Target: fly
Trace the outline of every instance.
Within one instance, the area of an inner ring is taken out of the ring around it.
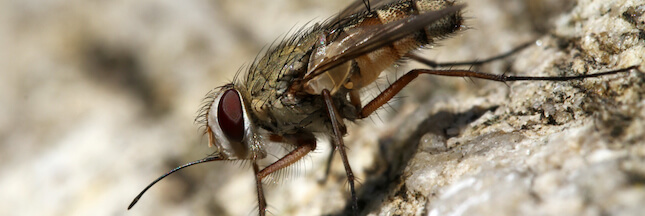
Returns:
[[[582,79],[638,70],[638,66],[594,74],[563,77],[506,76],[459,69],[438,70],[434,69],[414,69],[405,74],[365,105],[361,104],[360,97],[361,90],[375,81],[385,69],[405,57],[433,67],[444,66],[415,55],[414,51],[458,32],[465,27],[461,11],[466,7],[451,0],[382,0],[372,2],[366,1],[356,1],[330,20],[299,31],[289,38],[270,48],[249,67],[245,77],[215,89],[207,98],[208,103],[202,109],[198,118],[205,126],[210,146],[216,146],[215,152],[210,156],[178,167],[163,175],[151,183],[133,200],[128,209],[132,208],[146,191],[156,183],[170,174],[187,167],[206,162],[228,160],[246,160],[251,162],[255,176],[259,215],[265,215],[267,206],[264,194],[262,180],[270,174],[293,164],[315,149],[317,144],[315,133],[331,137],[333,148],[330,159],[337,150],[342,159],[350,189],[353,213],[357,213],[358,209],[354,175],[349,164],[343,137],[347,133],[344,121],[353,121],[365,118],[386,103],[420,74],[477,78],[501,82],[518,81],[564,81]],[[291,151],[267,167],[259,167],[258,161],[267,157],[266,146],[272,142],[280,142],[293,147]],[[487,62],[486,61],[458,63],[457,65]],[[502,55],[488,60],[497,59],[506,56]]]

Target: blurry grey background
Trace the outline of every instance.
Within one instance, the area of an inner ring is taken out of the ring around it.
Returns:
[[[127,205],[146,185],[160,175],[181,164],[201,158],[212,152],[198,125],[193,122],[205,93],[230,81],[241,67],[250,63],[261,49],[295,27],[326,19],[343,9],[350,1],[279,0],[271,1],[254,0],[186,1],[151,0],[128,1],[32,0],[1,0],[0,5],[0,170],[0,215],[254,215],[257,204],[252,172],[248,165],[237,163],[210,163],[187,169],[164,180],[151,189],[132,210],[126,211]],[[579,22],[583,24],[558,29],[560,35],[577,35],[576,40],[585,41],[586,18],[608,14],[619,17],[624,5],[635,5],[634,28],[642,28],[644,1],[577,1],[532,0],[527,1],[471,0],[465,12],[470,29],[440,43],[435,49],[424,51],[426,57],[440,61],[480,59],[509,50],[520,44],[553,33],[556,25]],[[404,118],[432,101],[461,112],[476,104],[495,105],[506,99],[480,99],[486,95],[508,95],[509,88],[500,83],[422,77],[375,118],[360,122],[351,128],[348,140],[352,165],[358,177],[372,189],[379,185],[370,181],[370,175],[386,165],[379,161],[382,139],[392,139],[397,128],[417,127],[405,124]],[[270,211],[276,215],[294,214],[309,215],[342,213],[349,196],[341,163],[336,156],[329,181],[319,185],[329,145],[321,142],[318,150],[290,170],[276,183],[266,187]],[[643,38],[639,38],[641,47],[621,56],[623,49],[595,58],[611,68],[642,63],[642,48]],[[476,69],[502,74],[511,65],[525,72],[530,71],[549,54],[536,54],[518,63],[503,62]],[[464,212],[523,214],[535,208],[562,210],[559,205],[518,205],[503,209]],[[633,206],[643,200],[643,191],[636,190],[617,206]],[[642,128],[642,102],[632,101],[636,106],[633,118],[639,120],[636,128]],[[400,66],[392,76],[381,80],[381,88],[407,70]],[[583,214],[590,211],[584,204],[573,202],[581,208],[563,212]],[[428,210],[404,209],[402,214],[429,214]],[[591,9],[579,9],[577,16],[561,14],[589,4]],[[643,146],[641,134],[631,135],[637,146]],[[561,129],[551,129],[531,135],[538,137]],[[361,204],[376,209],[379,201],[365,203]],[[410,206],[433,207],[430,201]],[[455,128],[447,134],[460,134],[463,128]],[[379,198],[385,200],[388,192],[381,189]],[[630,156],[642,161],[643,152]],[[637,91],[635,98],[642,100],[642,92]],[[446,185],[458,180],[447,178]]]

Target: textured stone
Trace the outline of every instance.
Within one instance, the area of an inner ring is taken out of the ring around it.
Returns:
[[[240,67],[251,62],[260,49],[293,28],[331,16],[350,3],[345,1],[156,1],[24,1],[0,0],[0,104],[3,108],[0,117],[0,215],[254,215],[257,203],[252,173],[248,163],[212,163],[186,169],[155,185],[129,213],[125,209],[134,196],[157,176],[181,164],[201,158],[211,153],[193,120],[201,100],[208,91],[231,80]],[[639,215],[645,212],[645,191],[642,186],[645,178],[645,75],[634,71],[628,74],[568,82],[524,82],[508,83],[423,76],[411,84],[401,95],[369,119],[351,125],[346,139],[350,163],[360,182],[357,190],[362,214],[377,215]],[[481,59],[510,50],[525,42],[535,40],[535,44],[508,58],[472,69],[500,74],[540,76],[574,75],[641,65],[642,71],[645,49],[644,15],[645,2],[633,0],[525,1],[469,0],[466,12],[469,29],[422,52],[422,56],[442,62]],[[348,189],[342,164],[336,155],[328,181],[321,183],[330,146],[322,141],[318,150],[294,166],[267,179],[266,196],[273,215],[349,215]],[[374,95],[410,68],[424,67],[416,63],[398,66],[367,95]]]

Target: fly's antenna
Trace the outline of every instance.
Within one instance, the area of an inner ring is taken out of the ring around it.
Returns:
[[[218,156],[210,156],[205,158],[185,164],[175,168],[169,172],[161,176],[155,180],[151,183],[138,194],[130,204],[127,209],[130,210],[139,200],[148,189],[149,189],[158,182],[173,173],[185,168],[195,165],[203,163],[221,160],[223,160],[224,159]]]

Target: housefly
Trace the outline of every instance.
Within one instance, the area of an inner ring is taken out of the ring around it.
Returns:
[[[358,210],[354,175],[349,164],[343,137],[347,132],[344,122],[364,119],[386,103],[413,80],[421,74],[477,78],[502,82],[529,80],[564,81],[609,75],[632,70],[635,66],[618,70],[577,76],[559,77],[506,76],[459,69],[415,69],[407,72],[365,105],[361,104],[361,90],[375,81],[385,69],[404,58],[414,60],[430,66],[441,66],[414,54],[416,50],[450,36],[465,28],[462,12],[466,5],[449,0],[382,0],[378,1],[356,1],[330,20],[302,29],[269,49],[253,62],[244,76],[214,90],[207,97],[207,102],[198,118],[203,123],[210,146],[214,146],[216,150],[211,156],[180,166],[163,175],[151,183],[133,200],[128,209],[132,208],[146,191],[160,180],[177,171],[190,166],[211,161],[236,160],[250,161],[255,175],[259,215],[265,215],[267,204],[264,194],[262,180],[270,174],[293,164],[317,148],[316,135],[330,137],[333,147],[332,156],[337,151],[342,159],[350,189],[352,208],[355,214]],[[268,166],[260,167],[258,161],[267,157],[266,146],[277,142],[293,147],[289,152]]]

